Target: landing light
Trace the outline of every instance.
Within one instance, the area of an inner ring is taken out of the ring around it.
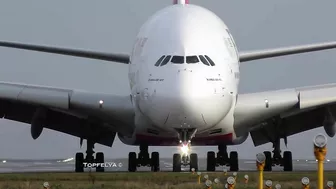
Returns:
[[[183,144],[181,148],[182,153],[185,154],[189,154],[189,149],[188,145]]]
[[[235,183],[235,179],[231,176],[227,178],[227,183],[231,185],[233,185]]]
[[[212,185],[212,181],[211,180],[207,180],[205,183],[206,186],[209,187]]]
[[[266,157],[264,153],[258,153],[256,156],[257,162],[260,163],[264,163],[266,159]]]
[[[50,186],[48,182],[44,182],[43,185],[44,189],[45,188],[51,187]]]
[[[271,180],[267,180],[265,183],[265,184],[267,187],[271,187],[272,185],[272,181]]]
[[[334,186],[334,182],[332,181],[328,181],[327,184],[328,187],[331,188]]]
[[[319,135],[315,136],[314,141],[315,146],[320,148],[324,147],[327,143],[327,138],[326,136],[322,134],[317,134]]]
[[[301,181],[303,185],[308,185],[310,181],[309,182],[309,178],[305,177],[303,177]]]

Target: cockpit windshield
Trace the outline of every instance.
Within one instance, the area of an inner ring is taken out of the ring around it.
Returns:
[[[210,65],[203,55],[201,55],[199,56],[202,63],[208,66],[210,66]]]
[[[194,64],[199,62],[199,60],[197,56],[187,56],[186,59],[186,63],[189,64]]]
[[[183,64],[185,61],[185,57],[183,56],[173,56],[172,60],[171,61],[172,63],[177,64]]]
[[[159,66],[162,61],[165,57],[165,55],[164,55],[161,57],[160,58],[155,64],[155,66]]]
[[[170,62],[173,64],[185,64],[183,63],[192,64],[197,64],[201,62],[202,63],[207,66],[215,66],[215,64],[213,60],[207,55],[202,55],[184,56],[179,56],[173,55],[175,56],[169,55],[164,55],[160,57],[155,64],[156,67],[163,66],[169,63]]]
[[[215,63],[211,60],[209,56],[205,55],[205,57],[209,62],[211,66],[215,66]]]
[[[165,58],[160,65],[161,66],[163,66],[167,64],[171,58],[171,56],[169,55],[165,57]]]

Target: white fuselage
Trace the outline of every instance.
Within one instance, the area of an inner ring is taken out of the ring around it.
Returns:
[[[186,5],[176,4],[159,11],[150,18],[141,28],[137,36],[130,61],[129,76],[132,95],[132,102],[136,111],[136,119],[135,124],[141,126],[141,120],[146,119],[146,123],[162,130],[172,131],[176,128],[196,128],[200,133],[215,127],[220,123],[222,128],[228,132],[232,132],[233,122],[233,111],[236,101],[239,78],[239,66],[238,53],[233,39],[227,27],[222,20],[209,10],[195,5]]]

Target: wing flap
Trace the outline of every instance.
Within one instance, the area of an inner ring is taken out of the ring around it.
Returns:
[[[261,59],[276,57],[281,56],[296,54],[309,52],[318,51],[336,48],[336,42],[324,42],[326,43],[321,43],[304,45],[288,47],[277,48],[273,49],[257,50],[259,51],[244,52],[240,53],[239,58],[240,62],[244,62]]]

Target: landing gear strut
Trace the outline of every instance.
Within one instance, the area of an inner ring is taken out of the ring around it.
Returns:
[[[181,145],[181,149],[182,153],[180,154],[177,153],[173,155],[173,172],[181,172],[181,166],[190,166],[190,171],[192,171],[192,169],[198,170],[198,157],[196,153],[193,153],[189,154],[190,150],[191,139],[193,138],[197,130],[198,129],[178,129],[177,128],[179,141]]]
[[[140,151],[137,159],[137,156],[135,152],[130,152],[129,155],[129,159],[128,168],[129,172],[134,172],[137,170],[137,166],[138,167],[144,166],[151,167],[151,171],[155,172],[160,171],[160,164],[159,153],[157,152],[152,152],[151,157],[152,158],[150,158],[148,150],[148,145],[144,144],[141,144],[140,147]]]
[[[280,142],[280,138],[279,138],[274,142],[273,143],[273,149],[274,147],[273,154],[273,158],[270,151],[265,151],[264,153],[266,157],[264,171],[272,171],[272,166],[278,165],[283,166],[283,170],[286,171],[293,171],[292,153],[289,151],[285,151],[283,154],[283,158],[281,155]]]
[[[190,166],[190,171],[192,171],[192,169],[195,169],[195,171],[198,171],[198,157],[196,153],[193,153],[189,154],[190,148],[190,143],[183,143],[181,147],[182,153],[183,154],[179,154],[177,153],[173,155],[173,172],[181,172],[181,166]]]
[[[84,172],[84,164],[93,163],[104,163],[104,154],[101,152],[96,153],[96,159],[94,159],[94,154],[95,152],[93,151],[94,147],[94,142],[91,140],[87,140],[87,146],[86,155],[85,159],[83,153],[76,153],[75,162],[75,172]],[[102,167],[98,166],[97,168],[96,166],[96,172],[104,172],[104,167]]]
[[[210,150],[207,154],[207,171],[215,171],[216,167],[219,166],[230,166],[230,171],[238,171],[239,169],[238,157],[238,153],[235,151],[230,152],[230,156],[228,156],[227,150],[227,146],[225,145],[219,145],[218,148],[217,158],[215,152],[211,151]]]

